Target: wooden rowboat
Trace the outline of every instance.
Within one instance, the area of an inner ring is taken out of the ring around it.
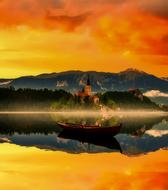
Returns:
[[[114,136],[120,132],[122,125],[120,124],[115,126],[107,127],[93,126],[87,125],[75,124],[67,123],[63,123],[59,122],[58,124],[63,130],[73,133],[86,134],[103,135],[110,135]]]

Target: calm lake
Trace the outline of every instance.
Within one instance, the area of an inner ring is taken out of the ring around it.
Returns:
[[[168,177],[168,162],[166,158],[168,155],[167,149],[168,145],[168,115],[160,113],[156,114],[150,113],[151,114],[142,113],[138,114],[132,113],[124,113],[112,114],[106,117],[96,114],[69,113],[37,114],[33,113],[17,114],[9,114],[0,114],[0,187],[7,189],[31,189],[42,190],[51,189],[72,190],[89,189],[93,190],[102,189],[120,189],[125,183],[126,187],[123,189],[143,189],[149,187],[152,189],[166,189],[168,185],[167,181]],[[58,121],[64,122],[77,123],[90,125],[113,126],[117,125],[121,123],[122,125],[121,131],[115,136],[90,139],[84,138],[83,136],[75,138],[71,136],[65,136],[60,128],[57,124]],[[155,180],[162,179],[156,187]],[[131,180],[134,180],[134,185],[132,185]]]

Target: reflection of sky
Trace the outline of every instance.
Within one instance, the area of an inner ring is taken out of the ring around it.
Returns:
[[[118,153],[90,154],[69,154],[62,152],[46,151],[35,148],[30,148],[22,147],[10,144],[0,144],[0,185],[1,189],[8,190],[47,190],[45,189],[53,190],[57,189],[62,190],[107,190],[111,189],[118,190],[122,189],[127,190],[160,189],[167,189],[168,185],[167,178],[168,180],[168,162],[167,160],[168,152],[164,150],[137,157],[130,157],[124,156]]]

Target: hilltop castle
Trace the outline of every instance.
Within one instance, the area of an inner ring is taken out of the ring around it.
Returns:
[[[95,104],[99,104],[99,97],[95,95],[92,95],[92,88],[89,76],[88,77],[87,82],[85,86],[82,90],[83,91],[79,91],[75,94],[83,100],[85,97],[89,97]]]

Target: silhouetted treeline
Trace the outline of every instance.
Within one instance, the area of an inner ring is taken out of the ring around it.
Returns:
[[[43,110],[50,109],[53,102],[64,102],[68,101],[73,98],[72,94],[69,93],[62,90],[56,90],[54,91],[46,89],[42,90],[22,89],[15,90],[14,88],[0,88],[0,109],[3,110],[28,110],[41,109]]]
[[[29,111],[29,110],[33,111],[37,110],[42,111],[51,111],[69,109],[96,109],[94,110],[101,109],[99,105],[94,104],[93,100],[89,97],[81,98],[63,90],[56,90],[54,91],[46,89],[41,90],[27,89],[20,89],[16,90],[13,88],[0,88],[0,110],[7,111]],[[143,99],[135,96],[135,95],[128,92],[107,92],[103,94],[97,94],[100,99],[100,104],[107,106],[113,109],[121,108],[126,109],[159,109],[159,106],[154,103],[148,98],[143,96]]]
[[[144,109],[160,109],[158,105],[150,100],[148,97],[142,96],[142,98],[138,97],[133,94],[126,91],[127,92],[122,92],[114,91],[112,92],[107,92],[101,95],[100,94],[100,99],[102,103],[110,107],[118,107],[126,109],[139,109],[137,108]]]

